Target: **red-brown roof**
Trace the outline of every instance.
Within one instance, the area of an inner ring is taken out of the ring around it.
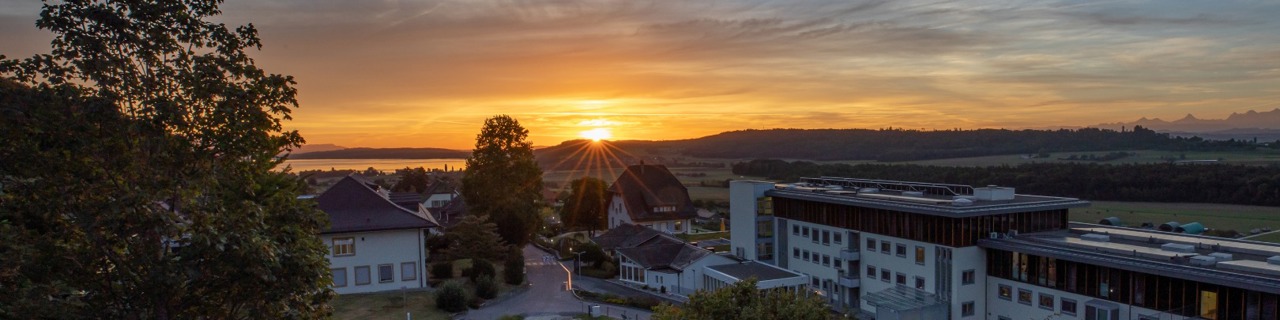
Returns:
[[[639,222],[684,219],[690,219],[696,216],[696,209],[693,205],[686,187],[663,165],[646,165],[642,164],[629,166],[608,189],[609,193],[621,195],[632,221]],[[654,207],[675,207],[675,211],[655,212]],[[613,197],[609,197],[609,202],[613,202]]]

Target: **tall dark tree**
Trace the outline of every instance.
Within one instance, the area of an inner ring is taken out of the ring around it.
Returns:
[[[496,260],[509,248],[501,242],[494,223],[487,221],[483,218],[469,215],[450,228],[444,236],[449,242],[446,257],[448,259],[477,259]]]
[[[542,186],[542,173],[535,161],[531,143],[527,141],[528,131],[515,119],[505,115],[499,115],[486,120],[477,139],[472,155],[466,159],[466,168],[462,181],[462,192],[471,213],[484,217],[497,224],[498,232],[506,243],[519,247],[528,243],[530,236],[540,223],[537,214],[540,205]]]
[[[261,46],[253,26],[232,28],[206,21],[219,13],[217,1],[180,1],[64,1],[45,4],[37,26],[55,33],[51,52],[23,60],[0,60],[0,175],[0,293],[0,318],[275,318],[315,318],[327,316],[332,295],[325,247],[316,235],[328,224],[325,215],[297,197],[305,185],[296,178],[273,170],[282,160],[275,156],[303,142],[296,132],[282,130],[282,122],[297,105],[292,77],[264,73],[244,51]]]
[[[571,229],[588,230],[594,237],[594,230],[607,228],[606,183],[598,178],[590,177],[584,177],[570,182],[570,195],[564,200],[564,205],[560,213],[563,223]]]
[[[422,193],[427,192],[427,189],[430,184],[430,177],[427,172],[423,167],[411,168],[407,167],[396,172],[400,174],[400,179],[392,186],[391,190],[398,192],[413,192]]]

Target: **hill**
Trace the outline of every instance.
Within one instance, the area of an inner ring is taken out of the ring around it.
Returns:
[[[464,158],[470,155],[470,151],[435,148],[350,148],[338,150],[311,152],[300,154],[295,154],[290,157],[292,159],[427,159],[450,158]]]
[[[1224,119],[1200,119],[1189,113],[1179,120],[1167,121],[1158,118],[1150,119],[1144,117],[1132,122],[1107,123],[1095,125],[1092,127],[1116,130],[1138,126],[1146,127],[1153,130],[1165,132],[1196,133],[1214,133],[1219,135],[1232,133],[1233,130],[1248,129],[1274,133],[1274,130],[1280,130],[1280,107],[1269,111],[1259,112],[1252,110],[1242,113],[1233,113]]]

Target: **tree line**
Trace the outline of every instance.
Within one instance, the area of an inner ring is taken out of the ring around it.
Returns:
[[[774,180],[795,181],[800,177],[833,176],[975,185],[999,185],[1016,187],[1019,193],[1073,197],[1090,200],[1123,201],[1221,203],[1271,206],[1280,205],[1280,166],[1251,166],[1220,164],[1126,164],[1108,165],[1093,163],[1037,163],[1014,166],[963,167],[928,166],[904,164],[819,164],[811,162],[758,159],[734,164],[732,168],[734,174],[767,177]]]

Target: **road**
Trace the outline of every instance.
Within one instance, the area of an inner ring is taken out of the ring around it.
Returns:
[[[501,299],[476,310],[472,310],[456,319],[495,319],[504,315],[523,315],[530,319],[552,319],[585,313],[588,305],[599,303],[579,301],[571,292],[564,290],[564,283],[568,277],[566,265],[562,265],[549,254],[530,245],[523,248],[527,275],[530,286],[527,290]],[[614,306],[601,305],[601,311],[607,311],[610,316],[619,317],[625,313],[629,319],[649,319],[650,312]]]

